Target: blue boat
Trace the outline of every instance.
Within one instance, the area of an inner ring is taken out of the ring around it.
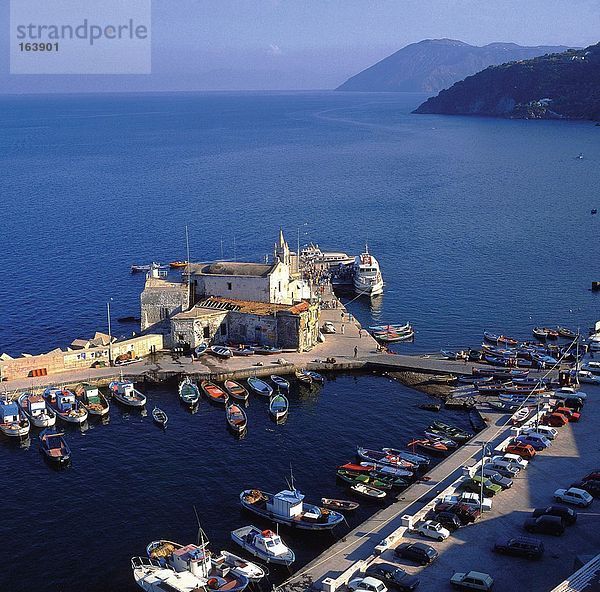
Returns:
[[[277,421],[283,419],[287,415],[289,408],[289,403],[287,398],[283,394],[279,393],[271,398],[269,408],[269,412],[273,418]]]
[[[69,423],[81,424],[87,420],[88,412],[84,407],[76,398],[74,393],[66,389],[62,389],[54,387],[47,387],[43,395],[49,405],[57,415],[61,419]]]
[[[284,378],[277,375],[271,375],[270,377],[272,382],[280,389],[282,390],[289,391],[290,385],[289,381]]]
[[[255,489],[243,491],[240,495],[240,502],[242,507],[264,518],[299,529],[324,531],[332,529],[344,520],[343,515],[333,510],[324,510],[318,506],[304,502],[304,495],[294,488],[289,490],[284,490],[274,494]]]
[[[129,381],[113,381],[109,383],[109,391],[117,401],[129,407],[133,407],[142,408],[146,403],[146,396],[134,388],[134,384]]]
[[[187,376],[179,385],[179,396],[182,402],[190,407],[195,407],[198,403],[200,399],[200,392],[198,386]]]
[[[251,377],[247,379],[248,386],[257,394],[264,396],[270,397],[273,393],[273,388],[265,382],[255,377]]]
[[[320,374],[314,371],[309,370],[305,370],[305,374],[306,374],[312,378],[313,382],[325,383],[324,382],[324,377]]]
[[[65,465],[70,461],[71,455],[71,451],[67,443],[64,438],[62,433],[58,433],[53,429],[49,428],[42,431],[39,437],[40,443],[40,449],[48,460],[59,465]]]

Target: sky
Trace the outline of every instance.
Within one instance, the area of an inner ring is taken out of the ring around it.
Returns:
[[[600,0],[152,0],[151,52],[152,64],[151,74],[87,75],[51,75],[11,74],[9,64],[9,35],[0,35],[0,93],[61,92],[140,90],[301,90],[334,88],[349,77],[410,43],[429,38],[453,38],[477,45],[493,42],[513,42],[525,45],[562,45],[580,47],[600,42]],[[3,0],[0,6],[0,30],[8,33],[10,19],[9,0]]]

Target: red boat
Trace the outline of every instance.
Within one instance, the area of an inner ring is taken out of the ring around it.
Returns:
[[[447,452],[449,448],[441,442],[428,439],[415,439],[408,443],[408,446],[414,449],[414,447],[418,447],[429,452],[436,452],[434,453]]]
[[[210,401],[222,405],[226,405],[229,398],[228,394],[222,389],[214,383],[207,381],[203,381],[200,385],[203,391]]]

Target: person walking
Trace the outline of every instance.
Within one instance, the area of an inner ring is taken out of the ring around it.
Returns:
[[[345,333],[345,327],[344,323],[342,323],[341,328],[341,334],[344,335]]]
[[[354,358],[357,358],[358,349],[356,345],[354,348]]]
[[[362,335],[363,331],[362,328],[359,328],[359,338],[362,339]]]

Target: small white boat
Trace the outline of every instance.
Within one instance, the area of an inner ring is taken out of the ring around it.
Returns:
[[[178,573],[171,567],[167,565],[162,565],[161,562],[141,557],[133,557],[131,560],[134,580],[138,586],[147,592],[197,592],[206,590],[206,579],[197,577],[193,574],[187,571]]]
[[[208,349],[208,344],[206,343],[202,343],[196,347],[194,351],[196,357],[199,357],[203,355]]]
[[[280,389],[282,390],[289,391],[290,385],[289,381],[282,377],[277,375],[271,375],[270,377],[272,382]]]
[[[48,387],[44,392],[44,397],[48,404],[60,419],[69,423],[82,424],[87,420],[88,412],[77,400],[74,393],[66,389],[62,389],[54,387]]]
[[[580,383],[595,384],[600,384],[600,376],[596,375],[589,371],[585,370],[580,370],[577,374],[577,378]]]
[[[198,387],[194,381],[188,376],[180,383],[178,389],[180,398],[182,402],[190,407],[195,407],[199,403],[200,397],[200,391]]]
[[[354,290],[357,294],[364,295],[374,296],[382,294],[384,285],[378,262],[374,256],[369,253],[367,244],[363,253],[355,258],[353,269],[353,280]]]
[[[511,417],[511,422],[514,424],[518,424],[522,423],[528,419],[532,413],[534,408],[527,407],[523,407],[517,410]]]
[[[168,417],[166,413],[161,409],[155,406],[152,412],[152,416],[155,423],[165,429],[168,422]]]
[[[312,376],[306,370],[302,369],[295,371],[295,375],[297,379],[298,380],[302,383],[307,384],[312,384],[313,380]]]
[[[376,499],[382,499],[386,497],[386,492],[376,488],[360,483],[353,485],[349,488],[357,494],[367,498]]]
[[[263,568],[256,564],[240,557],[226,550],[222,550],[219,556],[213,558],[213,563],[218,565],[221,561],[230,568],[233,573],[247,577],[250,581],[257,582],[264,578],[266,576],[266,572]]]
[[[43,428],[54,426],[56,422],[56,415],[48,405],[42,396],[30,393],[24,393],[18,397],[18,405],[31,422],[33,426]]]
[[[271,398],[269,406],[269,411],[272,417],[277,421],[283,419],[287,415],[289,408],[289,403],[287,398],[283,394],[279,393]]]
[[[231,349],[227,347],[215,345],[210,347],[209,349],[212,354],[220,358],[227,359],[233,356],[233,353]]]
[[[7,397],[3,397],[0,401],[0,431],[10,437],[25,437],[29,433],[30,427],[30,421],[20,409],[16,402],[10,401]]]
[[[268,384],[262,380],[255,377],[251,377],[247,379],[248,386],[257,394],[264,396],[270,397],[273,393],[273,388]]]
[[[140,392],[134,388],[134,383],[127,381],[113,381],[109,383],[109,391],[117,401],[127,406],[140,408],[146,404],[146,397]]]
[[[233,541],[250,553],[260,558],[267,563],[272,563],[289,566],[295,561],[295,553],[288,547],[283,542],[279,535],[270,530],[261,530],[254,526],[250,525],[235,530],[231,532],[231,537]]]

